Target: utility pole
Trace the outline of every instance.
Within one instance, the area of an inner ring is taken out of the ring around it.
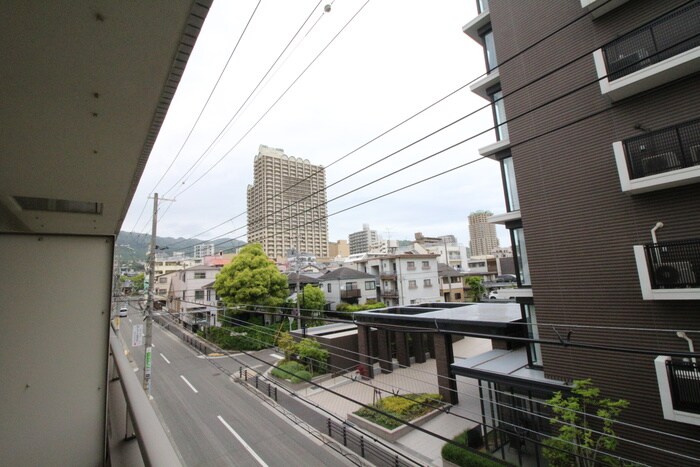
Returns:
[[[154,279],[156,251],[156,239],[159,197],[157,193],[154,193],[153,200],[154,200],[152,224],[152,234],[150,244],[149,267],[149,284],[147,294],[147,303],[145,321],[146,325],[144,334],[145,348],[144,356],[143,389],[150,398],[151,392],[152,335],[153,313]],[[163,201],[175,201],[173,200],[160,199]]]
[[[300,285],[300,263],[300,256],[299,247],[300,243],[299,236],[299,229],[297,229],[297,240],[296,263],[296,290],[297,294],[296,298],[296,305],[297,327],[298,331],[301,329],[300,308],[300,292],[301,294]]]

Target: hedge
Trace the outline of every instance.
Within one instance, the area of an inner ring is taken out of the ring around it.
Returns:
[[[500,467],[504,465],[510,465],[490,458],[467,446],[468,434],[470,430],[467,430],[453,438],[453,441],[464,446],[463,448],[450,443],[446,443],[441,450],[441,454],[443,459],[463,467]]]

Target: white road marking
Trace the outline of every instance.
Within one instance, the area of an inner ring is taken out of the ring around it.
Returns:
[[[161,352],[160,355],[168,364],[172,364],[171,363]]]
[[[136,366],[134,369],[134,372],[138,372],[139,370],[138,366],[137,368]]]
[[[131,325],[132,321],[129,317],[128,319],[128,320]]]
[[[182,375],[180,375],[180,378],[194,391],[192,392],[198,393],[198,390]]]
[[[284,358],[284,357],[274,353],[269,355],[274,358],[279,360],[283,360]]]
[[[269,467],[255,452],[236,432],[220,415],[216,417],[219,419],[219,420],[234,436],[243,446],[255,459],[262,467]]]

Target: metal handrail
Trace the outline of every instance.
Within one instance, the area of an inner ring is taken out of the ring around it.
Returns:
[[[131,366],[123,352],[122,346],[114,330],[110,326],[110,348],[123,392],[144,463],[146,466],[161,467],[182,466],[181,462],[150,402]]]

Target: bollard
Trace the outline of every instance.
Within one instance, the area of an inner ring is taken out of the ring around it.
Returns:
[[[364,458],[365,458],[365,451],[364,440],[364,436],[360,436],[360,445],[361,457]]]
[[[328,432],[328,436],[332,438],[332,422],[330,418],[328,418],[327,421]]]
[[[346,426],[344,425],[343,424],[342,429],[343,445],[347,447],[347,439]]]
[[[277,388],[275,385],[274,390],[274,399],[276,403],[278,399],[277,396]]]
[[[258,389],[259,383],[259,378],[257,374],[255,377],[255,388]]]
[[[243,374],[242,376],[243,369],[242,371],[242,366],[239,366],[239,379],[242,379]]]
[[[395,457],[395,465],[396,467],[400,467],[400,464],[399,457],[397,454]]]
[[[244,379],[247,383],[248,377],[248,373],[247,368],[244,373]]]
[[[271,386],[268,382],[267,387],[268,398],[269,397],[271,397]]]

